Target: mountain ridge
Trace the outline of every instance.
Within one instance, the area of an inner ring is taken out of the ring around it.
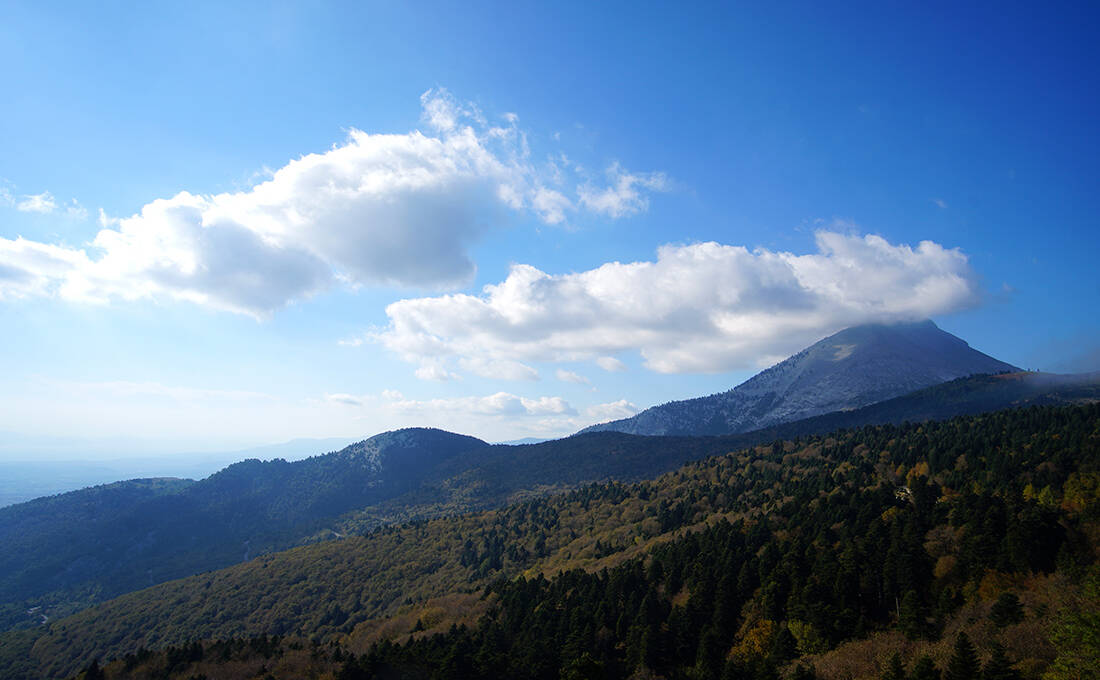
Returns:
[[[918,322],[862,325],[848,328],[823,339],[725,392],[654,406],[631,417],[590,426],[582,432],[608,430],[647,435],[709,435],[741,433],[832,412],[858,408],[968,375],[1019,371],[1018,368],[970,348],[967,342],[938,328],[930,319]]]
[[[226,566],[266,553],[397,523],[489,508],[603,479],[634,480],[656,475],[691,460],[776,438],[875,422],[898,422],[915,416],[938,418],[1047,399],[1037,378],[1025,373],[1019,380],[965,380],[869,411],[844,411],[746,433],[711,437],[677,436],[665,439],[602,430],[559,440],[521,446],[491,445],[478,439],[431,428],[409,428],[382,433],[335,451],[296,462],[247,460],[236,463],[199,482],[180,484],[179,490],[103,511],[94,525],[84,525],[79,503],[71,503],[52,520],[34,516],[32,504],[0,509],[0,629],[28,623],[21,602],[47,606],[58,616],[109,596],[181,576]],[[1050,388],[1068,394],[1053,401],[1100,397],[1095,385],[1073,386],[1058,383]]]
[[[167,580],[233,564],[254,555],[291,547],[329,524],[339,515],[407,492],[419,484],[423,469],[489,444],[471,437],[423,428],[379,434],[338,451],[297,461],[248,459],[233,464],[200,481],[164,480],[157,483],[134,481],[104,485],[0,508],[0,626],[7,627],[20,618],[16,603],[28,600],[85,604]]]
[[[115,657],[112,673],[142,664],[148,649],[245,633],[267,649],[269,635],[295,635],[316,640],[306,653],[343,644],[361,654],[370,651],[378,616],[400,615],[380,634],[399,643],[445,633],[462,611],[443,611],[427,600],[452,595],[471,603],[488,584],[486,593],[562,584],[562,592],[592,592],[570,584],[620,583],[610,606],[574,606],[570,611],[599,618],[609,634],[628,639],[633,613],[616,626],[619,608],[644,612],[646,598],[664,608],[654,626],[684,627],[684,613],[707,607],[686,648],[664,663],[690,667],[703,643],[714,600],[730,600],[722,653],[735,641],[752,638],[753,623],[763,620],[803,633],[808,622],[821,636],[812,647],[787,645],[782,660],[824,650],[853,636],[857,617],[879,632],[915,625],[923,631],[934,623],[930,613],[952,614],[962,603],[951,594],[977,585],[993,568],[1049,573],[1058,565],[1088,559],[1092,547],[1073,538],[1098,502],[1080,484],[1083,474],[1095,474],[1097,405],[1016,410],[931,425],[882,426],[832,432],[799,441],[779,441],[697,462],[638,485],[596,484],[566,494],[490,512],[408,524],[341,541],[308,546],[135,593],[34,631],[19,631],[0,636],[0,667],[15,677],[67,677],[91,660]],[[922,613],[913,623],[894,619],[899,596],[917,588],[916,602],[899,605]],[[905,550],[922,550],[912,570],[898,572],[891,556]],[[200,657],[179,656],[176,679],[198,675],[189,665]],[[562,607],[530,605],[532,626]],[[1035,482],[1035,491],[1023,490],[1025,503],[1005,504],[1004,496],[1018,497],[1025,479]],[[996,516],[996,536],[972,535]],[[959,535],[963,539],[923,541],[929,529],[938,526],[932,536]],[[624,644],[604,646],[611,659],[622,659]],[[524,603],[523,596],[492,600],[506,607]],[[810,605],[823,601],[838,605],[817,615]],[[942,556],[949,568],[933,577],[933,563]],[[458,677],[527,677],[512,672]],[[808,581],[813,568],[817,589],[792,587]],[[883,577],[865,582],[860,575],[869,568]],[[674,596],[690,590],[687,609]],[[771,597],[779,586],[794,599]],[[177,666],[158,666],[163,678]],[[802,559],[825,552],[826,559]],[[302,671],[277,677],[304,677]]]
[[[84,525],[82,511],[84,494],[56,496],[48,502],[61,508],[54,525],[32,516],[21,522],[11,520],[18,510],[41,507],[45,500],[0,509],[0,573],[5,576],[2,602],[50,605],[57,616],[93,603],[85,594],[89,588],[108,596],[175,577],[227,565],[281,548],[372,529],[387,524],[482,509],[602,479],[632,480],[655,475],[684,462],[767,440],[866,424],[942,418],[1017,405],[1090,401],[1100,398],[1099,376],[1051,376],[1023,373],[962,379],[854,411],[834,413],[748,433],[718,437],[648,437],[612,432],[597,432],[539,444],[516,447],[490,445],[473,438],[424,429],[383,433],[372,440],[399,440],[415,433],[457,442],[462,455],[443,456],[435,467],[409,466],[421,474],[385,491],[374,487],[366,497],[359,488],[349,501],[337,494],[350,475],[339,455],[325,454],[299,463],[244,461],[206,480],[185,485],[224,498],[216,507],[204,507],[193,493],[165,494],[155,499],[142,498],[120,509],[101,511],[96,525]],[[166,571],[155,547],[166,544],[182,552]],[[25,621],[24,610],[15,604],[0,617],[5,627]],[[305,464],[315,472],[297,489],[291,471]],[[211,527],[205,543],[196,543],[195,525]],[[127,564],[115,568],[103,552],[123,556]],[[361,442],[345,448],[347,457],[364,446]],[[19,577],[30,570],[38,575],[32,582]],[[264,497],[280,501],[263,504]]]

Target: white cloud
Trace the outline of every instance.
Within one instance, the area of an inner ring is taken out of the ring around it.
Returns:
[[[57,206],[54,198],[48,190],[35,195],[24,195],[21,201],[16,204],[16,209],[22,212],[32,212],[46,214],[53,212]]]
[[[66,206],[66,215],[71,218],[81,220],[86,219],[88,215],[87,210],[75,199],[70,199],[70,202]]]
[[[465,357],[459,360],[459,365],[462,369],[486,378],[508,380],[538,380],[539,376],[537,370],[518,361],[490,359],[485,357]]]
[[[617,218],[642,212],[648,208],[648,196],[640,190],[655,191],[665,191],[668,187],[668,180],[663,173],[629,173],[616,162],[610,166],[606,173],[611,184],[603,188],[598,188],[588,184],[582,185],[578,190],[581,204],[595,212]]]
[[[97,224],[98,223],[100,227],[108,227],[117,226],[120,222],[119,218],[112,217],[107,214],[101,206],[98,210]]]
[[[630,417],[638,413],[640,409],[634,404],[624,399],[612,402],[594,405],[586,409],[586,414],[597,422],[603,422]]]
[[[472,105],[461,105],[444,90],[426,92],[421,99],[427,133],[371,134],[352,128],[345,143],[291,161],[246,191],[197,196],[185,191],[147,204],[131,217],[115,218],[99,213],[101,229],[88,250],[68,249],[71,269],[33,272],[52,281],[35,289],[77,300],[105,302],[114,299],[161,298],[184,300],[260,318],[338,283],[347,286],[374,285],[448,289],[468,283],[476,271],[468,249],[489,228],[502,222],[507,211],[530,211],[548,223],[559,223],[576,207],[558,189],[549,189],[530,158],[527,140],[514,115],[504,116],[504,125],[491,125]],[[638,189],[654,189],[653,176],[629,174],[615,165],[613,194],[624,197],[593,200],[590,209],[616,217],[644,209],[645,199]],[[48,212],[58,207],[51,194],[45,192],[17,203],[17,209]],[[87,214],[75,201],[65,209],[75,216]],[[0,268],[19,264],[0,258]]]
[[[446,370],[441,362],[436,361],[426,358],[415,372],[415,376],[420,380],[445,381],[459,378],[459,376]]]
[[[506,392],[499,392],[489,395],[440,398],[421,400],[406,398],[400,391],[387,389],[381,392],[381,396],[339,393],[325,394],[323,401],[334,405],[367,411],[391,426],[398,424],[439,427],[461,432],[499,432],[502,426],[513,433],[573,432],[593,421],[579,418],[578,411],[563,398],[555,396],[525,397]]]
[[[333,393],[324,395],[324,401],[347,406],[358,407],[364,406],[367,400],[362,397],[345,393]]]
[[[420,118],[431,127],[444,133],[458,129],[463,122],[468,120],[485,125],[485,119],[473,104],[463,104],[456,99],[446,89],[438,89],[425,91],[421,96],[422,113]],[[504,119],[511,124],[518,122],[518,117],[514,114],[505,114]]]
[[[625,364],[617,358],[609,356],[602,356],[604,357],[599,357],[595,360],[598,366],[604,370],[610,372],[623,372],[627,370],[627,368]]]
[[[0,238],[0,300],[53,294],[59,284],[69,272],[91,265],[84,252],[58,246],[40,243],[18,237],[13,240]]]
[[[50,191],[44,191],[38,194],[24,194],[18,201],[14,195],[12,189],[6,182],[0,186],[0,206],[13,207],[20,212],[44,214],[51,214],[61,210],[67,218],[82,220],[87,218],[88,212],[75,198],[59,205],[57,200]]]
[[[656,262],[611,263],[580,273],[550,275],[528,265],[514,265],[504,282],[486,286],[482,295],[457,294],[397,301],[386,308],[390,326],[370,337],[411,361],[476,361],[482,359],[526,361],[574,361],[592,359],[608,371],[619,368],[610,355],[625,351],[639,350],[648,368],[662,373],[715,372],[758,366],[761,358],[781,357],[846,326],[875,321],[918,319],[954,311],[977,303],[978,285],[964,253],[926,240],[917,246],[895,245],[876,235],[857,236],[822,230],[816,234],[817,252],[804,255],[712,243],[660,247]]]
[[[576,410],[560,397],[543,397],[532,399],[504,392],[500,392],[487,396],[473,396],[424,400],[394,400],[388,406],[398,411],[434,414],[442,412],[454,412],[482,416],[565,416],[576,415]]]
[[[948,205],[943,199],[937,198],[930,199],[935,205],[941,209],[947,209]]]
[[[532,201],[532,205],[534,209],[547,224],[558,224],[566,220],[566,213],[574,208],[572,201],[556,190],[541,187],[535,191]]]
[[[554,374],[558,380],[577,384],[590,384],[589,380],[583,376],[580,375],[575,372],[562,369],[557,369]]]

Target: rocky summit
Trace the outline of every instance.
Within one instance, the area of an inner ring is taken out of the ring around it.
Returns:
[[[645,435],[710,435],[740,433],[831,412],[854,409],[968,375],[1018,371],[1020,369],[973,349],[963,340],[938,328],[931,320],[911,323],[861,325],[845,329],[820,341],[728,391],[694,399],[672,402],[652,407],[632,417],[592,426],[584,431],[606,430]]]

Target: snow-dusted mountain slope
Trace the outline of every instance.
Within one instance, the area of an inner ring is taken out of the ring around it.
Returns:
[[[971,374],[994,373],[1020,370],[971,348],[965,341],[944,331],[929,320],[913,323],[864,325],[846,329],[820,341],[728,391],[704,397],[654,406],[632,417],[592,426],[584,431],[607,430],[646,435],[696,435],[740,433],[830,412],[857,408]]]

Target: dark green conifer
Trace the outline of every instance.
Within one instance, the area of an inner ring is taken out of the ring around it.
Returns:
[[[999,642],[994,642],[991,647],[992,657],[985,666],[982,673],[982,680],[1020,680],[1020,674],[1013,668],[1006,655],[1004,647]]]
[[[1024,612],[1018,597],[1013,592],[1005,592],[1000,596],[991,609],[989,617],[992,622],[999,628],[1022,621],[1024,617]]]
[[[697,678],[716,679],[723,668],[723,643],[718,631],[713,627],[708,626],[702,633],[697,651],[695,669]]]
[[[899,653],[895,653],[890,659],[881,676],[881,680],[906,680],[906,675],[904,666]]]
[[[975,649],[965,632],[960,631],[956,637],[953,653],[944,674],[944,680],[979,680],[981,668]]]
[[[777,662],[783,662],[792,659],[798,655],[797,642],[793,635],[785,623],[779,624],[771,640],[770,657]]]
[[[99,665],[98,659],[94,659],[85,670],[83,676],[83,680],[106,680],[106,675]]]
[[[923,620],[919,598],[915,590],[908,590],[901,601],[899,609],[899,627],[908,639],[914,640],[921,636],[923,629]]]
[[[940,680],[941,675],[930,656],[924,655],[918,659],[914,666],[913,670],[909,677],[909,680]]]

